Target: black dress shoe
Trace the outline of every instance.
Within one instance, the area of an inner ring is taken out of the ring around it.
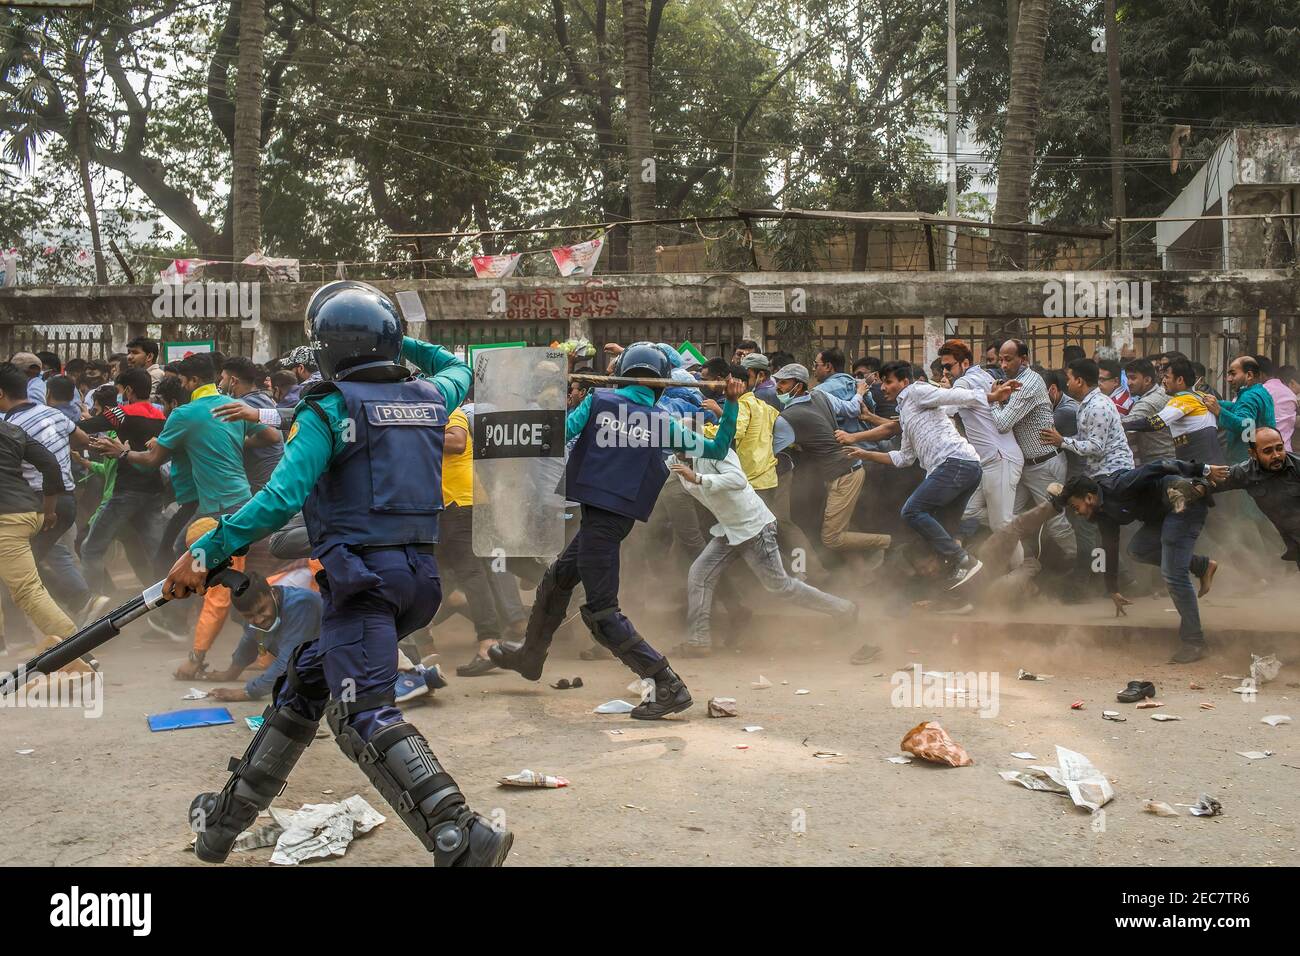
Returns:
[[[1135,703],[1145,698],[1155,698],[1156,690],[1152,682],[1130,681],[1125,689],[1117,693],[1116,698],[1119,703]]]
[[[455,671],[457,675],[463,677],[472,677],[483,676],[499,668],[491,659],[480,657],[476,655],[470,663],[458,666]]]

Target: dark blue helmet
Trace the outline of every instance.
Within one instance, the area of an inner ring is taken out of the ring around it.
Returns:
[[[360,281],[342,280],[323,285],[312,297],[307,308],[306,318],[310,329],[310,345],[322,378],[328,381],[341,378],[360,369],[397,363],[400,357],[403,335],[403,321],[393,302],[378,289]]]
[[[667,378],[671,372],[669,360],[658,347],[651,343],[635,343],[621,353],[616,373],[619,376],[627,376],[635,370],[644,372],[646,377],[659,378]]]

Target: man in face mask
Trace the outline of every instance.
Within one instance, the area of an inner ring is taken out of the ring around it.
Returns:
[[[249,574],[250,586],[244,594],[233,599],[233,605],[245,621],[244,632],[232,656],[231,664],[226,670],[198,674],[198,679],[213,681],[234,681],[265,651],[275,656],[273,662],[263,671],[245,683],[243,687],[213,689],[209,695],[210,699],[225,701],[260,700],[270,695],[278,678],[285,673],[296,647],[319,636],[322,605],[321,595],[308,589],[270,584],[261,575]]]

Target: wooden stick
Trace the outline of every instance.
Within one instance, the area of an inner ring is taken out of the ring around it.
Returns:
[[[644,385],[652,388],[659,387],[716,388],[726,385],[724,380],[708,381],[682,380],[620,376],[600,375],[592,373],[569,373],[569,379],[589,382],[600,385]]]

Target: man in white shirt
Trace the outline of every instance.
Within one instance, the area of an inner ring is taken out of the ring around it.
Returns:
[[[764,588],[801,607],[827,614],[843,625],[856,625],[858,609],[854,603],[821,591],[786,574],[778,546],[776,519],[749,483],[734,448],[722,459],[691,458],[679,452],[669,467],[688,494],[707,508],[718,521],[710,530],[711,538],[688,571],[688,641],[673,649],[674,656],[707,657],[712,653],[710,621],[714,592],[727,566],[742,557]],[[879,654],[879,648],[866,644],[853,655],[853,663],[866,663]]]
[[[1007,526],[1014,516],[1017,491],[1024,465],[1024,456],[1014,435],[1000,430],[989,405],[988,395],[998,383],[986,369],[974,363],[972,351],[965,342],[955,339],[946,342],[939,350],[939,361],[954,390],[968,393],[966,403],[948,406],[961,418],[967,440],[979,456],[982,472],[981,485],[971,497],[962,516],[960,531],[963,540],[973,535],[981,522],[996,532]],[[1010,566],[1014,568],[1023,560],[1023,550],[1018,546],[1010,558]]]
[[[912,382],[913,370],[909,362],[895,361],[884,364],[880,370],[882,389],[887,400],[897,403],[902,434],[902,449],[885,453],[850,447],[844,450],[850,457],[902,468],[918,462],[927,475],[905,503],[900,516],[939,556],[948,568],[949,590],[967,582],[983,565],[951,537],[965,508],[983,478],[978,454],[956,429],[944,407],[971,401],[966,390],[942,389],[923,381]]]

